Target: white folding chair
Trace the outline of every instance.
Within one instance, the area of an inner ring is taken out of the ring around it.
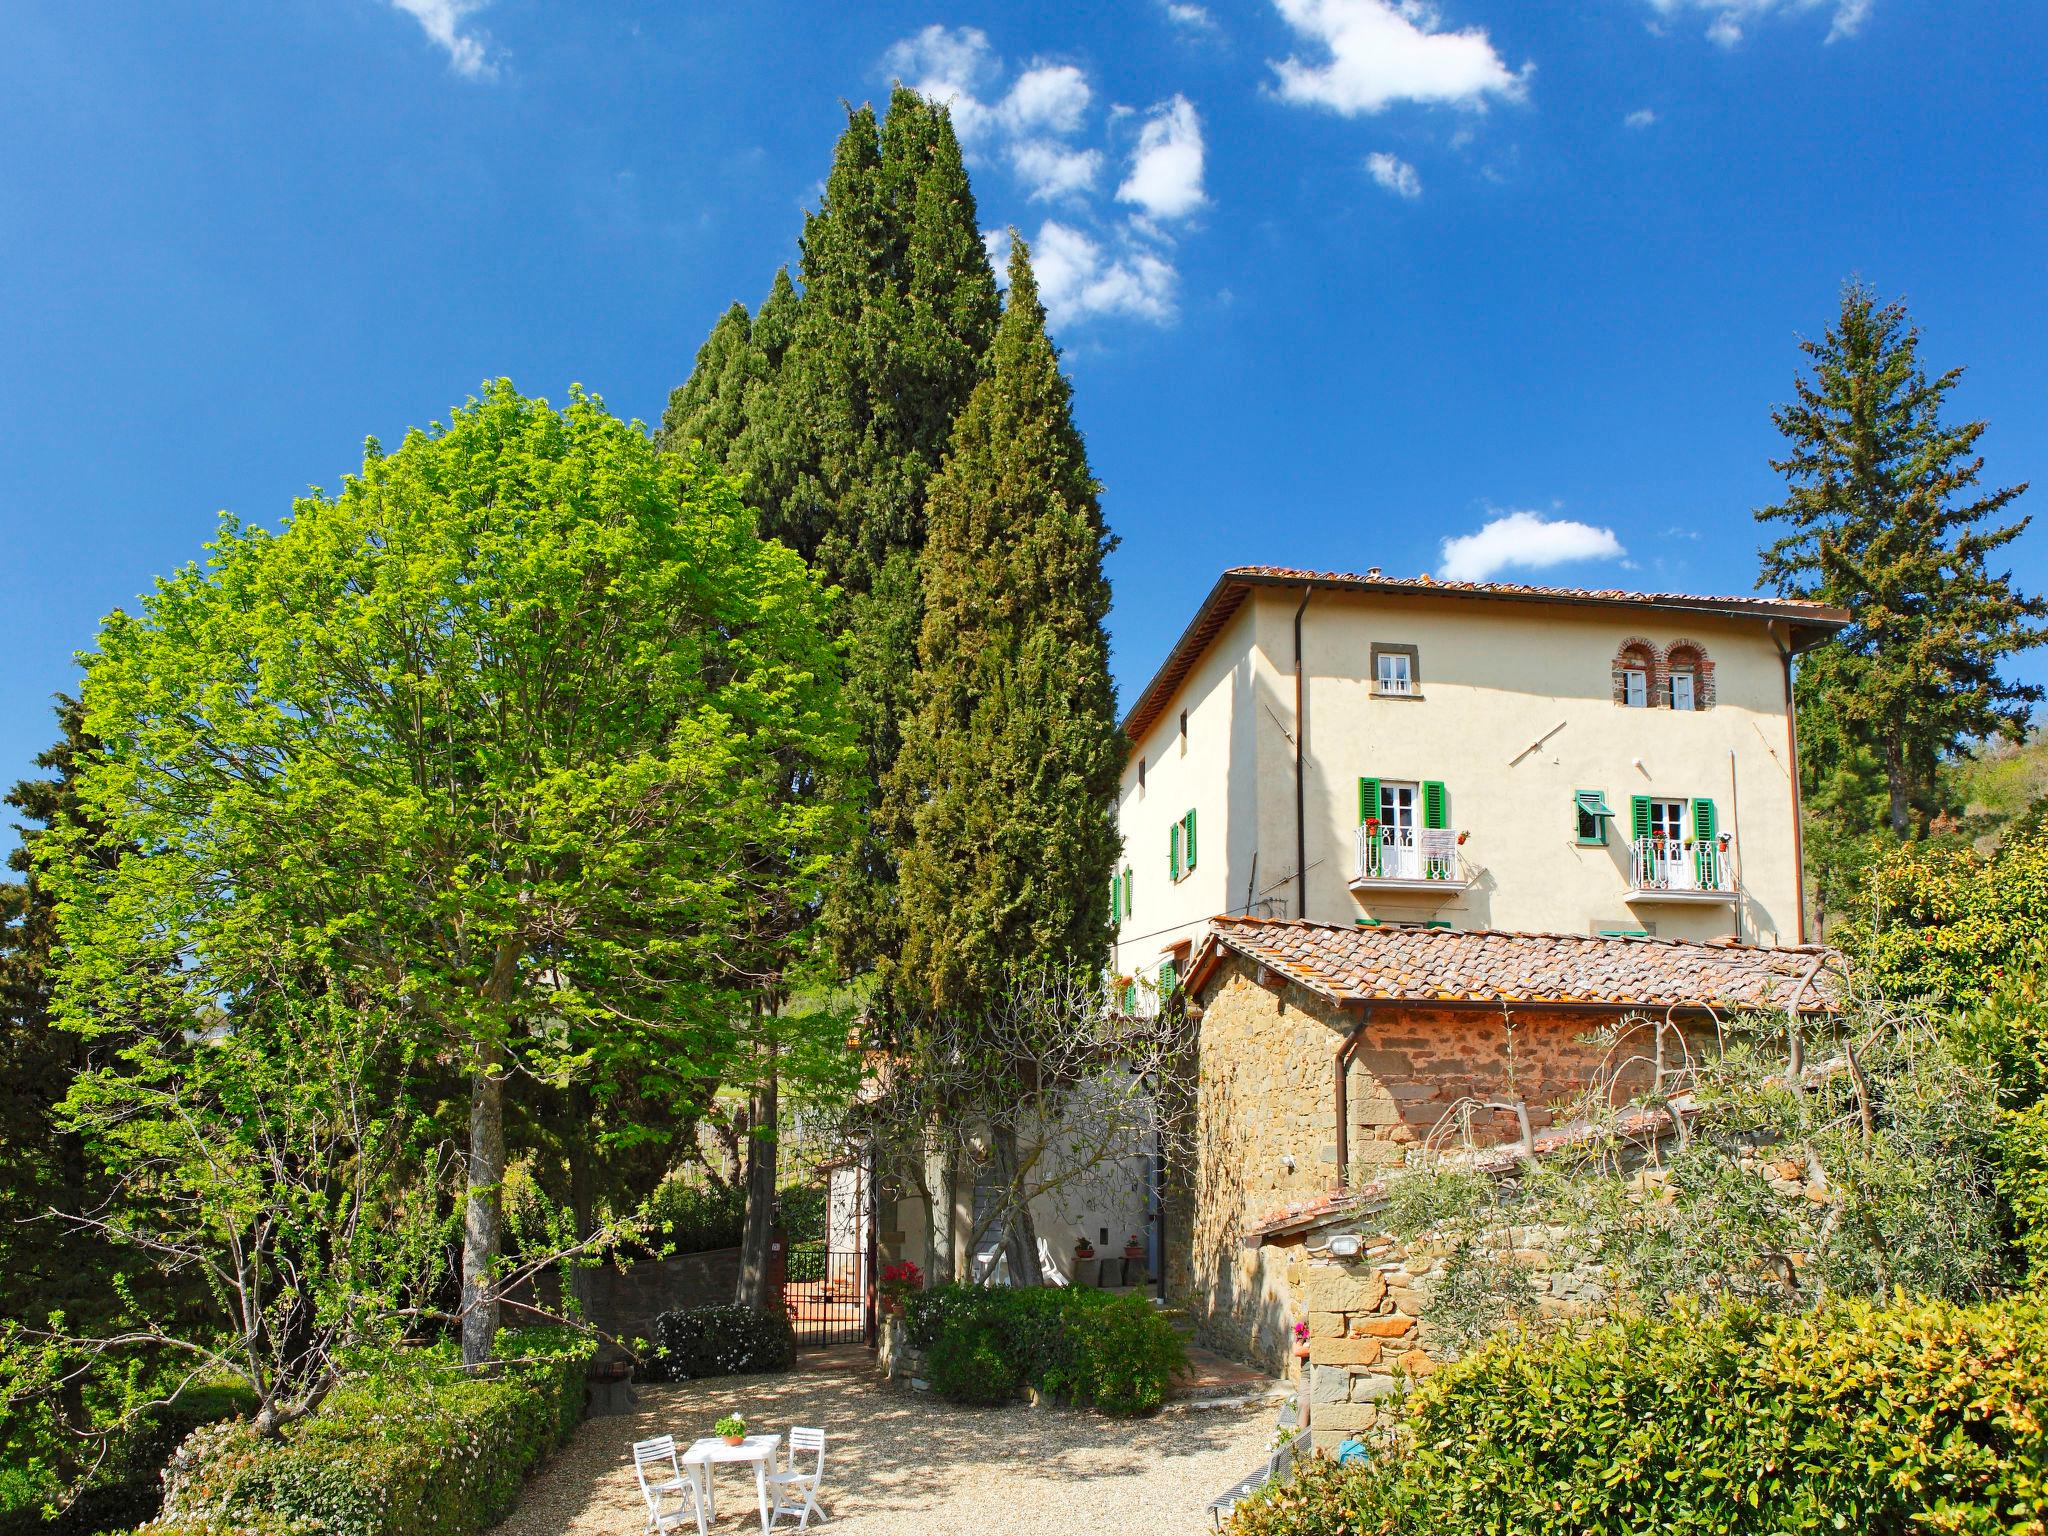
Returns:
[[[771,1473],[769,1479],[774,1501],[770,1512],[770,1527],[784,1513],[799,1515],[799,1530],[806,1528],[813,1513],[824,1519],[816,1499],[822,1484],[826,1436],[820,1428],[792,1427],[787,1438],[786,1466],[783,1470]],[[815,1453],[815,1464],[808,1470],[798,1470],[797,1459],[799,1451]]]
[[[647,1530],[657,1536],[682,1528],[686,1520],[693,1521],[699,1536],[706,1536],[705,1508],[697,1482],[681,1468],[673,1435],[665,1435],[633,1444],[636,1477],[648,1511]],[[674,1510],[663,1510],[663,1501],[672,1495],[677,1501]]]

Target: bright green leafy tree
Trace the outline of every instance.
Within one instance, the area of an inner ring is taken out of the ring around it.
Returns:
[[[1104,623],[1111,602],[1103,561],[1111,545],[1082,438],[1072,422],[1070,386],[1059,368],[1023,240],[1013,239],[1006,305],[985,378],[960,415],[944,467],[930,489],[914,711],[906,720],[904,746],[885,785],[885,831],[902,848],[903,946],[888,975],[891,987],[909,1007],[964,1015],[995,1004],[1029,972],[1098,976],[1110,944],[1109,914],[1100,898],[1120,849],[1113,811],[1124,746],[1115,715]],[[1038,1272],[1026,1201],[1008,1223],[1013,1277],[1028,1283]],[[999,1118],[992,1129],[1001,1166],[1015,1130]]]
[[[307,496],[275,534],[226,520],[207,562],[159,582],[135,615],[115,614],[87,665],[87,728],[107,745],[82,776],[78,795],[105,830],[63,839],[49,864],[69,958],[58,1007],[88,1037],[134,1016],[234,1021],[273,997],[335,998],[368,1017],[391,1017],[468,1082],[462,1329],[465,1359],[489,1357],[499,1311],[505,1082],[516,1071],[567,1078],[587,1066],[658,1061],[667,1074],[721,1071],[753,980],[738,968],[764,906],[812,904],[828,856],[845,839],[858,755],[842,709],[825,593],[790,552],[758,539],[735,484],[698,459],[666,455],[579,390],[560,412],[502,382],[388,455],[373,442],[339,494]],[[139,1048],[170,1060],[181,1046],[170,1036]],[[106,864],[107,845],[139,850]]]
[[[1794,399],[1772,413],[1788,450],[1772,467],[1787,477],[1786,499],[1755,514],[1788,530],[1763,551],[1759,586],[1848,608],[1855,618],[1835,644],[1805,660],[1799,702],[1813,733],[1837,735],[1843,750],[1813,768],[1855,773],[1861,752],[1874,756],[1883,774],[1885,824],[1900,837],[1934,812],[1937,764],[1978,738],[2020,734],[2043,689],[2001,676],[2002,660],[2048,641],[2048,601],[2022,594],[1988,562],[2022,533],[2028,521],[1994,521],[2026,488],[1980,489],[1982,422],[1949,424],[1942,417],[1961,368],[1929,378],[1920,360],[1919,335],[1902,302],[1880,304],[1871,288],[1854,282],[1843,289],[1839,319],[1820,340],[1800,343],[1814,373],[1795,379]],[[1867,799],[1853,789],[1833,797],[1840,803]]]

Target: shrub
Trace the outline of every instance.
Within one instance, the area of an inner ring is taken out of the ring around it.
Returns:
[[[1231,1526],[1232,1536],[1327,1536],[1365,1530],[1428,1536],[1447,1530],[1567,1533],[1656,1531],[1681,1536],[1747,1531],[1957,1532],[1975,1536],[2041,1536],[2048,1513],[2048,1449],[2039,1405],[2048,1400],[2048,1301],[2032,1296],[1967,1308],[1934,1301],[1842,1301],[1796,1317],[1732,1308],[1713,1314],[1620,1318],[1586,1330],[1502,1337],[1425,1381],[1415,1396],[1405,1456],[1377,1460],[1374,1479],[1345,1478],[1312,1462],[1295,1492],[1272,1490],[1249,1502]]]
[[[653,1352],[640,1368],[642,1381],[663,1382],[733,1374],[785,1371],[795,1363],[795,1336],[788,1317],[778,1311],[761,1311],[739,1306],[712,1306],[666,1313],[655,1319]]]
[[[0,1536],[82,1536],[122,1528],[157,1515],[162,1501],[162,1470],[174,1451],[196,1428],[251,1411],[255,1397],[245,1386],[226,1384],[201,1384],[186,1388],[173,1403],[149,1411],[110,1443],[105,1457],[54,1520],[43,1520],[42,1509],[57,1502],[65,1490],[53,1470],[15,1466],[0,1468]]]
[[[1058,1401],[1123,1415],[1150,1412],[1161,1406],[1171,1375],[1185,1365],[1185,1348],[1168,1321],[1140,1297],[1073,1288],[998,1288],[946,1285],[905,1297],[906,1335],[912,1346],[925,1351],[932,1388],[954,1402],[987,1403],[1006,1401],[1030,1386]]]
[[[1290,1480],[1262,1491],[1237,1507],[1228,1527],[1229,1536],[1362,1536],[1387,1530],[1390,1504],[1387,1474],[1382,1468],[1357,1462],[1341,1465],[1320,1455],[1298,1462]]]
[[[672,1177],[659,1184],[643,1209],[647,1224],[644,1245],[650,1253],[692,1253],[735,1247],[741,1243],[744,1220],[744,1191],[737,1187],[724,1187]]]
[[[470,1536],[497,1522],[511,1509],[525,1475],[580,1421],[591,1344],[566,1330],[534,1329],[501,1335],[503,1361],[496,1376],[465,1376],[447,1353],[384,1357],[336,1390],[315,1416],[289,1426],[279,1438],[261,1442],[243,1421],[198,1431],[176,1457],[162,1520],[142,1528],[155,1536],[189,1532],[318,1530],[324,1536]]]

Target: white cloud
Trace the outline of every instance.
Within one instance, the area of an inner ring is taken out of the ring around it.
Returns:
[[[892,45],[884,56],[884,66],[890,74],[923,95],[950,105],[956,130],[964,139],[982,131],[987,110],[977,96],[984,82],[1000,73],[985,32],[970,26],[952,30],[935,23]]]
[[[1518,74],[1508,69],[1483,28],[1442,31],[1439,11],[1423,0],[1277,0],[1275,6],[1294,31],[1326,48],[1328,59],[1316,65],[1295,57],[1273,63],[1280,95],[1286,100],[1327,107],[1345,115],[1373,114],[1396,102],[1444,103],[1481,109],[1490,95],[1513,100],[1522,97],[1530,66]]]
[[[1191,32],[1205,32],[1213,30],[1216,24],[1208,10],[1202,5],[1182,2],[1182,0],[1167,0],[1163,7],[1169,20],[1177,26]]]
[[[1079,195],[1093,190],[1103,156],[1095,149],[1076,150],[1051,139],[1025,139],[1012,144],[1009,151],[1010,163],[1017,176],[1027,185],[1029,198],[1034,201],[1051,200]]]
[[[1021,75],[996,110],[1004,126],[1014,133],[1049,132],[1069,135],[1080,128],[1093,93],[1082,71],[1073,65],[1038,65]]]
[[[1367,168],[1374,181],[1383,188],[1409,200],[1420,197],[1422,186],[1418,174],[1412,165],[1387,152],[1374,152],[1367,157]]]
[[[1645,0],[1660,18],[1673,18],[1683,13],[1703,13],[1709,18],[1705,36],[1721,46],[1730,49],[1742,41],[1749,27],[1774,15],[1819,11],[1831,12],[1831,24],[1825,40],[1831,42],[1854,35],[1868,17],[1873,0]]]
[[[1633,130],[1647,129],[1658,121],[1658,114],[1647,106],[1628,113],[1624,119],[1624,126]]]
[[[414,17],[431,41],[447,53],[454,73],[468,78],[487,79],[496,77],[498,67],[489,55],[487,35],[464,28],[467,18],[486,7],[491,0],[390,0],[394,7]]]
[[[1442,540],[1440,574],[1445,580],[1483,581],[1514,568],[1537,570],[1575,561],[1622,558],[1626,552],[1612,530],[1569,519],[1547,519],[1534,511],[1513,510],[1491,517],[1477,532]]]
[[[1114,254],[1086,231],[1048,218],[1030,243],[1033,269],[1050,322],[1056,325],[1097,316],[1121,316],[1169,324],[1176,316],[1177,274],[1172,265],[1148,248],[1131,242]],[[983,237],[999,272],[1008,261],[1008,235],[992,232]]]
[[[1152,218],[1176,220],[1203,206],[1204,142],[1199,115],[1185,96],[1177,94],[1153,108],[1141,131],[1128,174],[1115,193],[1119,201],[1135,204]]]
[[[950,29],[934,23],[890,46],[882,60],[887,72],[921,94],[950,106],[955,127],[963,142],[980,142],[996,136],[1008,138],[1048,134],[1067,135],[1076,132],[1082,125],[1093,94],[1084,72],[1071,64],[1037,63],[1018,76],[1006,94],[987,100],[984,93],[1001,78],[1003,67],[984,32],[974,26]]]
[[[1137,111],[1117,104],[1099,112],[1089,75],[1077,65],[1035,58],[1013,78],[981,29],[933,25],[892,44],[881,60],[886,72],[922,94],[948,104],[959,136],[974,165],[1005,167],[1027,201],[1058,203],[1061,216],[1042,221],[1031,248],[1044,306],[1055,324],[1115,316],[1170,325],[1177,316],[1178,275],[1164,222],[1184,218],[1205,204],[1203,128],[1193,103],[1178,93],[1146,112],[1115,199],[1132,207],[1122,215],[1103,205],[1100,183],[1110,144],[1127,142],[1121,125]],[[1168,16],[1183,27],[1209,23],[1199,5],[1168,4]],[[992,231],[983,237],[999,276],[1008,256],[1008,235]],[[995,201],[983,186],[981,204],[986,210]]]

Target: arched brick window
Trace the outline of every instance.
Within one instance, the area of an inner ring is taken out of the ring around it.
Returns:
[[[1632,707],[1654,707],[1668,702],[1665,686],[1663,657],[1657,647],[1647,639],[1635,636],[1620,646],[1612,665],[1613,702]]]
[[[1703,710],[1712,707],[1714,699],[1713,664],[1702,646],[1690,640],[1678,640],[1666,649],[1664,665],[1665,677],[1660,701],[1675,709]]]

